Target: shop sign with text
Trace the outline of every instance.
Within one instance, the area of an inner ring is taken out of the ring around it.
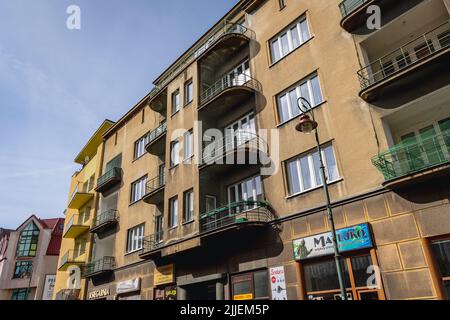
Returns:
[[[326,255],[330,255],[334,253],[334,250],[331,231],[313,236],[297,239],[293,241],[294,256],[295,260],[303,260]],[[339,251],[342,252],[370,248],[373,246],[369,226],[367,223],[341,229],[336,231],[337,240]]]
[[[160,285],[172,283],[174,282],[174,266],[175,265],[171,264],[170,265],[162,266],[155,268],[154,273],[154,284],[155,286]]]

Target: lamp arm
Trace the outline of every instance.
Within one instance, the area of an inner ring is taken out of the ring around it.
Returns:
[[[300,111],[304,114],[310,113],[313,121],[315,121],[315,118],[313,109],[310,103],[306,98],[300,97],[297,100],[297,105]]]

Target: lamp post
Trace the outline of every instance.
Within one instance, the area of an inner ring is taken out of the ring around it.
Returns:
[[[338,278],[341,295],[342,300],[347,300],[347,297],[345,285],[343,278],[343,272],[341,262],[341,256],[338,249],[336,233],[330,198],[324,164],[322,156],[320,143],[317,128],[319,124],[315,121],[314,112],[308,100],[302,97],[297,100],[298,107],[302,113],[299,124],[294,128],[298,131],[309,135],[313,131],[314,131],[320,163],[321,177],[326,200],[327,214],[331,228],[334,251],[334,256],[337,269]],[[311,118],[307,113],[311,113]]]

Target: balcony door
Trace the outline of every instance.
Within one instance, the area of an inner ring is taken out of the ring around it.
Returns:
[[[233,123],[225,127],[224,133],[225,135],[226,151],[230,151],[237,147],[254,138],[256,135],[255,117],[253,111]]]
[[[250,69],[249,62],[250,61],[246,60],[233,68],[233,69],[228,72],[223,79],[224,84],[226,84],[226,87],[231,86],[239,86],[245,84],[249,79],[251,75]]]
[[[261,177],[259,176],[255,176],[228,187],[228,201],[231,208],[231,213],[233,214],[253,209],[257,207],[257,203],[251,204],[250,203],[237,205],[235,204],[245,201],[254,202],[258,201],[262,201],[264,198],[262,186]]]

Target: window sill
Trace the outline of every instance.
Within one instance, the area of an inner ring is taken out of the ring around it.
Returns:
[[[125,257],[130,256],[136,253],[141,251],[143,249],[141,248],[139,249],[137,249],[133,251],[127,252],[124,254]]]
[[[186,158],[182,161],[184,164],[191,164],[192,162],[193,157],[194,159],[194,155],[192,155]]]
[[[193,100],[190,101],[184,104],[183,108],[189,107],[189,106],[193,104]]]
[[[321,186],[314,187],[314,188],[291,195],[285,197],[286,200],[290,200],[291,199],[317,190],[323,188],[323,185],[319,185]],[[343,181],[344,179],[341,177],[333,181],[327,183],[328,186],[330,186]]]
[[[181,109],[178,110],[175,112],[171,114],[171,118],[172,118],[181,111],[179,110]]]
[[[284,126],[290,122],[298,118],[303,114],[301,112],[300,114],[290,119],[280,123],[275,127],[278,128],[279,128]],[[311,110],[318,108],[327,103],[327,100],[324,100],[324,101],[320,103],[313,107],[312,108]]]
[[[287,54],[283,57],[278,60],[277,61],[270,64],[269,65],[269,69],[270,69],[279,63],[284,60],[292,54],[298,50],[303,47],[311,41],[316,36],[312,35],[309,39],[304,42],[299,46]]]
[[[176,165],[172,165],[169,169],[170,170],[176,169],[179,165],[180,164],[174,164]]]
[[[174,230],[178,228],[178,225],[168,228],[167,232],[168,231],[169,232]]]
[[[191,219],[193,220],[185,221],[181,224],[184,226],[191,224],[195,222],[195,219]]]

